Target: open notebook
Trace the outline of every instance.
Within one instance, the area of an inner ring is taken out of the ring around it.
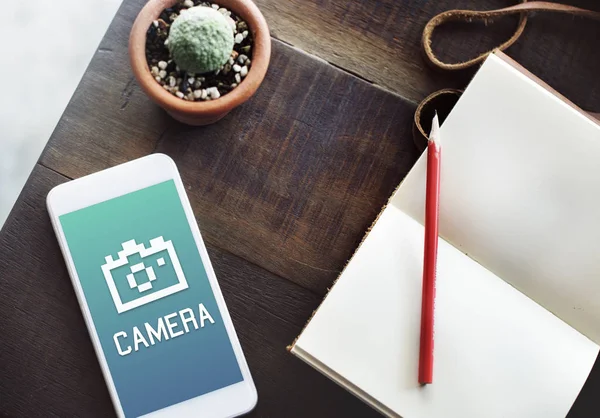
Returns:
[[[386,415],[413,418],[565,417],[580,391],[599,353],[600,331],[600,128],[593,120],[521,70],[503,54],[489,56],[441,128],[442,156],[440,223],[435,330],[434,384],[422,387],[417,384],[422,280],[426,159],[425,152],[396,192],[290,351]]]

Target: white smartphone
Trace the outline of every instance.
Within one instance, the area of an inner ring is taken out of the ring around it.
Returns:
[[[47,197],[48,210],[98,358],[118,416],[163,418],[212,417],[218,418],[239,416],[252,410],[257,403],[257,393],[177,168],[172,159],[162,154],[154,154],[54,187]]]

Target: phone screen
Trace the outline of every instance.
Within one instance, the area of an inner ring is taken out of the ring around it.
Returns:
[[[225,327],[204,266],[173,180],[155,185],[60,216],[59,220],[87,302],[93,323],[103,350],[125,416],[140,416],[202,395],[242,381],[243,377]]]

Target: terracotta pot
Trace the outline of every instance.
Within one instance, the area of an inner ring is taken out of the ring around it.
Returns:
[[[159,16],[162,11],[176,4],[179,0],[149,0],[136,19],[131,31],[129,43],[129,53],[132,67],[134,74],[142,88],[151,99],[167,111],[171,116],[177,120],[190,125],[205,125],[213,123],[224,117],[232,110],[249,99],[256,91],[264,78],[269,64],[271,51],[271,40],[268,26],[261,12],[251,0],[219,0],[217,4],[230,10],[246,21],[253,36],[254,42],[252,56],[252,63],[249,73],[238,86],[230,92],[215,100],[198,102],[186,101],[174,96],[157,83],[151,73],[146,61],[145,52],[146,34],[149,27]]]

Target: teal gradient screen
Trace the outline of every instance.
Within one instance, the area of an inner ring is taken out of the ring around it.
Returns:
[[[240,382],[243,378],[174,182],[171,180],[60,216],[59,220],[71,255],[122,407],[127,417],[140,416]]]

